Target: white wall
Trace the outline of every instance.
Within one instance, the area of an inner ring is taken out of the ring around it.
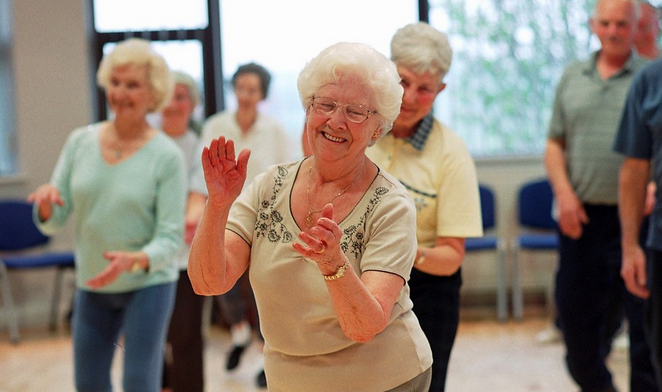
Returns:
[[[48,180],[67,135],[75,127],[89,123],[91,119],[91,93],[89,85],[88,57],[89,47],[86,36],[86,0],[12,0],[12,56],[14,76],[14,86],[13,97],[15,101],[19,156],[21,172],[18,177],[0,182],[0,197],[24,198],[35,188]],[[20,321],[24,324],[46,325],[52,286],[53,271],[24,271],[11,273],[14,296],[20,310]],[[72,244],[71,228],[67,227],[62,233],[54,237],[52,247],[59,249],[70,248]],[[5,316],[0,313],[0,328],[5,328]]]
[[[92,121],[90,75],[88,54],[90,53],[86,28],[87,0],[13,0],[13,64],[15,76],[15,100],[21,174],[18,178],[0,181],[0,197],[24,197],[39,185],[48,180],[67,135],[76,127]],[[497,194],[499,233],[509,238],[516,232],[515,199],[517,188],[522,182],[543,175],[544,171],[539,158],[518,160],[478,161],[477,166],[480,181],[492,186]],[[25,325],[45,326],[52,287],[52,271],[32,271],[28,272],[12,272],[15,300],[19,304],[21,321]],[[464,291],[494,290],[494,260],[490,257],[469,257],[465,263]],[[532,274],[528,274],[524,285],[536,286],[550,277],[552,264],[546,263],[547,267],[531,268]],[[71,227],[54,237],[53,247],[60,249],[73,247]],[[3,314],[0,309],[0,328],[5,328]]]

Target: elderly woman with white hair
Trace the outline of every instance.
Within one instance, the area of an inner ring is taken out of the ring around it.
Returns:
[[[189,246],[192,240],[206,200],[206,190],[199,156],[202,149],[199,138],[193,129],[195,121],[192,117],[196,107],[201,100],[197,84],[191,76],[180,71],[173,71],[175,85],[172,98],[161,112],[162,122],[161,129],[177,143],[184,155],[186,166],[186,182],[187,197],[184,238],[186,246],[182,247],[176,257],[179,269],[179,276],[174,305],[167,336],[167,345],[165,366],[163,372],[163,392],[204,392],[204,357],[203,353],[204,339],[202,331],[204,297],[194,293],[186,270],[188,262]]]
[[[275,166],[258,177],[242,192],[250,151],[244,150],[235,156],[233,140],[215,139],[203,152],[202,160],[209,198],[192,246],[189,262],[189,272],[195,291],[207,295],[217,295],[228,291],[247,268],[254,289],[264,340],[265,371],[270,391],[376,391],[428,391],[431,361],[430,348],[413,312],[407,283],[416,251],[414,205],[405,188],[366,157],[365,150],[387,131],[398,114],[402,93],[397,72],[392,62],[366,44],[338,43],[327,48],[305,66],[298,78],[299,95],[306,112],[306,128],[312,155],[300,161]]]
[[[445,77],[451,64],[452,52],[446,35],[425,23],[420,22],[407,25],[397,31],[391,42],[391,58],[396,64],[404,91],[400,113],[395,121],[392,131],[365,152],[373,161],[403,183],[416,203],[417,217],[416,233],[418,244],[416,259],[409,283],[415,312],[430,343],[434,359],[430,392],[444,391],[448,364],[459,322],[461,267],[465,252],[465,238],[483,236],[476,168],[464,142],[454,131],[433,117],[432,110],[435,99],[446,88]]]
[[[163,58],[151,49],[149,42],[139,39],[130,39],[120,43],[103,58],[97,73],[99,85],[104,88],[109,106],[114,114],[112,119],[77,129],[70,134],[55,168],[50,182],[41,186],[27,198],[35,203],[35,220],[43,232],[52,233],[63,226],[72,214],[76,239],[76,291],[72,323],[75,383],[77,391],[112,391],[110,372],[114,354],[119,346],[124,353],[123,391],[160,392],[166,332],[173,305],[178,271],[174,257],[182,243],[184,225],[185,187],[184,161],[177,145],[167,136],[149,125],[146,119],[147,114],[158,110],[170,100],[173,84],[171,73]]]

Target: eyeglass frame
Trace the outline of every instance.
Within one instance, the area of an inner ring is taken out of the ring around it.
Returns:
[[[342,112],[345,118],[349,121],[356,124],[360,124],[364,122],[374,114],[379,113],[376,111],[371,111],[364,106],[359,104],[351,104],[339,105],[338,102],[330,98],[326,97],[313,96],[310,101],[310,105],[315,112],[323,116],[330,116],[334,113],[340,108],[342,109]],[[347,107],[353,106],[365,109],[367,113],[365,118],[359,121],[352,120],[347,113]],[[326,99],[330,101],[335,105],[333,109],[329,112],[325,112],[315,107],[315,99],[317,98]]]

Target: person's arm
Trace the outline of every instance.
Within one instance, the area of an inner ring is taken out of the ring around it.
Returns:
[[[621,167],[619,175],[619,212],[622,234],[622,258],[621,275],[629,291],[633,294],[642,298],[647,298],[650,294],[646,286],[646,258],[639,241],[640,228],[642,223],[651,163],[645,159],[638,159],[626,157]]]
[[[53,213],[53,205],[64,206],[64,202],[61,197],[58,189],[49,183],[47,183],[38,187],[35,191],[28,195],[27,200],[32,203],[37,207],[37,215],[39,222],[45,222],[49,220]]]
[[[559,227],[562,233],[573,239],[581,237],[584,224],[588,223],[588,218],[581,202],[576,195],[573,189],[568,176],[564,141],[560,139],[548,139],[546,146],[544,157],[544,161],[547,173],[559,210]]]
[[[238,235],[225,229],[232,204],[241,192],[245,179],[250,150],[243,150],[235,161],[234,143],[230,140],[226,142],[224,136],[212,141],[209,147],[204,149],[202,155],[202,164],[208,191],[208,199],[189,252],[188,274],[195,292],[200,295],[217,295],[227,292],[236,282],[248,267],[250,255],[250,246]]]
[[[58,159],[49,182],[40,186],[33,192],[28,195],[27,200],[34,204],[34,222],[45,235],[54,235],[60,228],[64,226],[72,210],[71,179],[73,168],[76,164],[75,159],[77,155],[76,151],[84,140],[87,133],[86,128],[74,130],[68,137]]]
[[[187,245],[191,244],[204,210],[207,198],[206,194],[195,192],[189,192],[187,202],[185,220],[185,225],[184,240]]]
[[[394,306],[406,281],[398,274],[368,269],[359,275],[349,263],[340,247],[343,232],[333,218],[333,204],[327,204],[322,211],[322,216],[309,233],[301,232],[299,238],[303,243],[294,243],[293,248],[304,257],[316,262],[325,281],[334,309],[343,332],[349,339],[359,342],[368,342],[387,327]],[[381,224],[385,231],[400,231],[409,224],[412,228],[415,227],[415,215],[412,204],[410,215],[394,214]],[[396,234],[387,233],[383,236],[391,240],[389,244],[415,243],[415,231]],[[413,261],[413,249],[401,249],[391,252],[390,256],[396,258],[403,257]],[[364,253],[363,257],[371,257]],[[370,241],[376,241],[374,236]]]
[[[437,237],[434,247],[428,248],[418,248],[414,267],[418,270],[432,275],[443,276],[449,276],[457,272],[460,267],[465,255],[465,238],[447,237]]]

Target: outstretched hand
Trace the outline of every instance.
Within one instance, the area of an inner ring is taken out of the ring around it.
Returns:
[[[103,253],[103,257],[109,262],[105,269],[85,283],[87,286],[93,289],[98,289],[108,285],[115,281],[122,273],[126,273],[130,271],[136,256],[135,253],[123,251],[108,251]]]
[[[64,206],[64,202],[61,196],[59,189],[52,185],[47,183],[40,186],[33,192],[27,196],[27,200],[30,202],[35,204],[39,209],[39,216],[42,221],[48,220],[52,214],[53,210],[53,204],[60,206]]]
[[[212,140],[209,147],[205,147],[201,157],[205,180],[208,192],[208,203],[214,204],[229,205],[236,199],[241,192],[247,175],[247,166],[250,155],[250,150],[246,149],[242,150],[235,160],[235,155],[234,142],[231,140],[227,140],[222,136],[217,139]]]

